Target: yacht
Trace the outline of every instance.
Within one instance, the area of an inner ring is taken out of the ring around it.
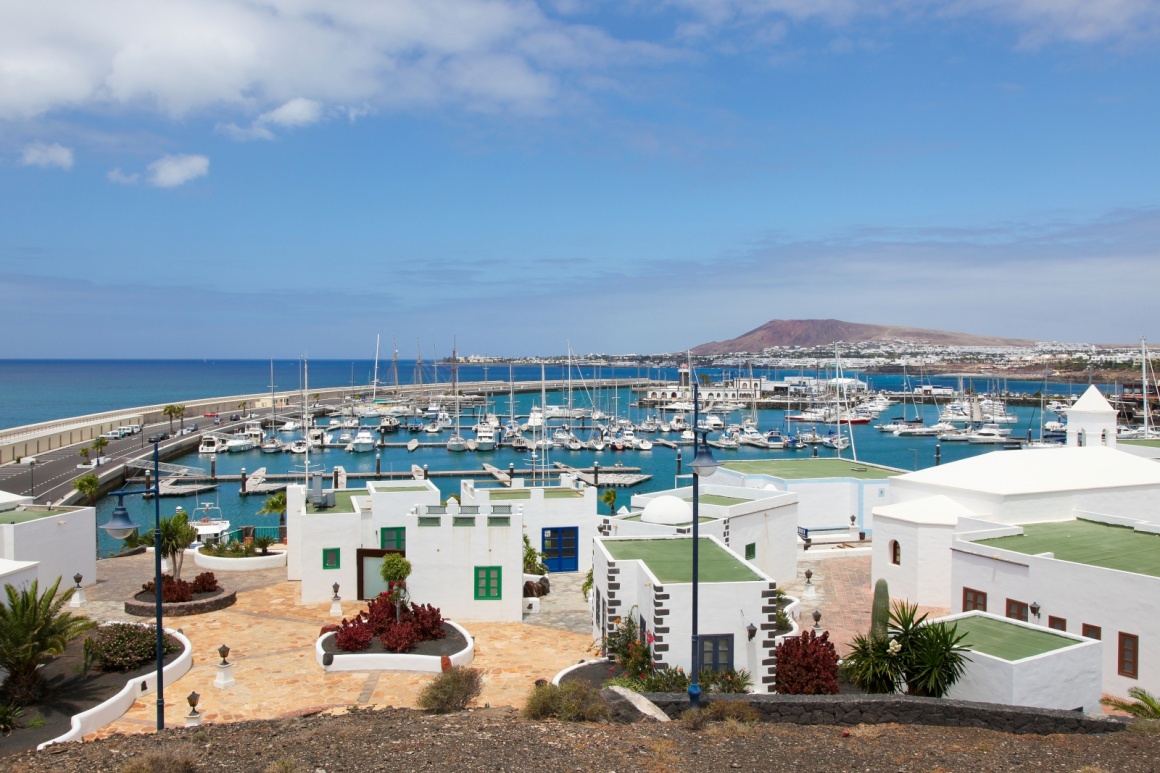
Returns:
[[[401,425],[397,417],[392,415],[385,415],[381,417],[379,425],[379,430],[383,432],[394,432],[398,431]]]
[[[772,449],[780,449],[786,447],[786,440],[782,435],[780,431],[781,430],[773,429],[764,434],[763,438],[766,444],[766,447]]]
[[[293,432],[301,430],[302,426],[301,423],[293,420],[288,420],[279,427],[278,432]]]
[[[528,420],[522,429],[532,429],[542,427],[544,423],[544,416],[540,407],[533,406],[530,411]]]
[[[894,431],[893,435],[897,437],[933,437],[938,436],[942,433],[955,431],[956,427],[952,424],[942,421],[926,426],[921,425],[901,428]]]
[[[739,443],[738,436],[732,432],[726,431],[721,434],[717,440],[718,447],[726,449],[735,449],[739,447]]]
[[[708,413],[701,421],[701,428],[712,431],[717,430],[722,430],[726,427],[724,422],[716,413]]]
[[[221,508],[214,502],[203,502],[190,514],[188,522],[197,532],[196,541],[189,546],[195,549],[203,544],[221,541],[230,529],[230,522],[222,517]]]
[[[984,426],[974,432],[967,435],[967,442],[970,444],[1001,444],[1009,442],[1009,431],[1002,428]]]
[[[605,443],[602,434],[597,430],[593,430],[589,438],[587,445],[590,450],[597,451],[603,451],[605,448]]]
[[[304,439],[299,438],[291,442],[287,447],[288,451],[293,454],[305,454],[309,448],[309,443]]]
[[[360,428],[351,441],[350,445],[353,452],[360,453],[368,452],[373,450],[377,441],[372,433],[368,428]]]
[[[835,433],[831,433],[822,440],[822,445],[839,450],[843,450],[849,447],[850,441],[847,436]]]
[[[281,453],[284,449],[283,441],[272,434],[262,442],[260,448],[263,453]]]
[[[227,440],[221,436],[212,434],[206,434],[202,436],[198,449],[198,454],[209,454],[226,453]]]
[[[764,435],[754,426],[747,425],[742,427],[738,441],[740,444],[762,448],[768,448],[769,446]]]
[[[407,426],[407,431],[413,433],[418,433],[423,431],[424,427],[424,423],[422,419],[416,416],[408,419]]]
[[[310,447],[315,448],[321,448],[333,441],[331,436],[324,428],[313,428],[309,430],[307,439]]]
[[[476,438],[475,442],[477,451],[490,451],[495,449],[496,441],[495,429],[488,423],[485,423],[476,429]]]
[[[244,433],[248,436],[253,439],[255,447],[261,445],[265,438],[265,434],[263,430],[261,421],[246,421],[244,429]]]
[[[225,443],[225,450],[228,452],[243,452],[251,450],[255,447],[256,443],[252,437],[244,433],[236,433]]]

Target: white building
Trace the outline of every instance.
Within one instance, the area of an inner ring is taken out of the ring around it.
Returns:
[[[82,585],[87,586],[96,583],[96,510],[92,507],[33,505],[21,505],[0,511],[0,559],[22,565],[32,562],[36,563],[35,576],[42,589],[51,585],[61,577],[60,589],[74,586],[73,577],[78,573],[82,575]],[[23,578],[28,570],[25,566],[14,577]]]
[[[586,572],[591,566],[591,545],[599,526],[597,488],[588,486],[566,473],[559,476],[559,486],[525,486],[522,478],[513,479],[511,487],[480,486],[468,479],[461,481],[461,505],[478,506],[485,509],[493,505],[514,505],[522,511],[522,526],[533,548],[544,554],[544,561],[550,572]]]
[[[688,537],[597,537],[593,557],[593,635],[598,639],[615,630],[622,616],[635,615],[643,634],[653,634],[652,653],[657,667],[679,667],[688,672],[691,667],[692,540]],[[767,692],[773,682],[772,660],[777,643],[773,634],[775,582],[755,565],[735,555],[713,536],[699,539],[699,637],[701,667],[717,670],[745,669],[753,676],[755,692]]]
[[[700,535],[714,537],[777,581],[790,581],[796,576],[797,543],[797,495],[793,493],[713,484],[701,484],[699,501]],[[602,518],[601,534],[617,537],[690,535],[692,525],[691,487],[632,496],[632,511]]]
[[[1115,449],[1114,411],[1098,391],[1091,387],[1068,413],[1069,445],[1060,448],[994,452],[893,478],[888,503],[874,510],[876,528],[871,580],[888,579],[892,596],[959,611],[986,611],[1103,641],[1103,690],[1123,696],[1131,685],[1160,690],[1160,616],[1140,613],[1160,589],[1160,470],[1160,463]]]

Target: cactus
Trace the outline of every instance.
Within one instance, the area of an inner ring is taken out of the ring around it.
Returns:
[[[885,639],[887,635],[887,630],[889,614],[889,605],[890,601],[887,581],[881,577],[875,584],[871,618],[870,637],[874,639]]]

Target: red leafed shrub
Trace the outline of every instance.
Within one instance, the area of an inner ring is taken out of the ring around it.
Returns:
[[[191,584],[184,580],[175,580],[171,575],[162,575],[162,597],[163,603],[175,603],[191,601],[193,592]],[[155,584],[153,580],[142,585],[142,591],[149,593],[155,593]]]
[[[782,694],[814,695],[821,694],[835,694],[839,693],[838,672],[838,656],[827,631],[818,636],[811,630],[807,630],[797,637],[787,637],[776,647],[776,692]]]
[[[344,619],[335,634],[335,645],[340,649],[346,651],[361,651],[366,649],[374,638],[374,634],[366,620],[360,616],[350,620]]]
[[[204,593],[216,591],[220,588],[215,576],[212,572],[205,572],[198,575],[192,582],[192,591],[195,593]]]
[[[421,636],[421,641],[426,641],[445,638],[446,633],[443,627],[444,620],[439,609],[429,605],[419,605],[411,604],[411,611],[413,616],[412,621]]]
[[[411,622],[404,622],[391,625],[379,638],[383,648],[390,652],[400,653],[409,651],[422,640],[416,626]]]
[[[360,613],[368,622],[375,636],[380,636],[391,626],[396,624],[397,609],[395,603],[384,593],[368,601],[368,608],[366,612]]]

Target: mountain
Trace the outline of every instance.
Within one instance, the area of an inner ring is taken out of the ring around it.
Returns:
[[[900,340],[923,341],[938,345],[957,346],[1031,346],[1034,342],[1026,340],[990,337],[951,332],[896,326],[854,323],[831,319],[821,320],[773,320],[736,338],[721,342],[706,343],[691,349],[694,355],[717,355],[738,352],[759,353],[767,348],[777,346],[799,346],[805,348],[825,346],[839,341],[849,343],[883,342]]]

